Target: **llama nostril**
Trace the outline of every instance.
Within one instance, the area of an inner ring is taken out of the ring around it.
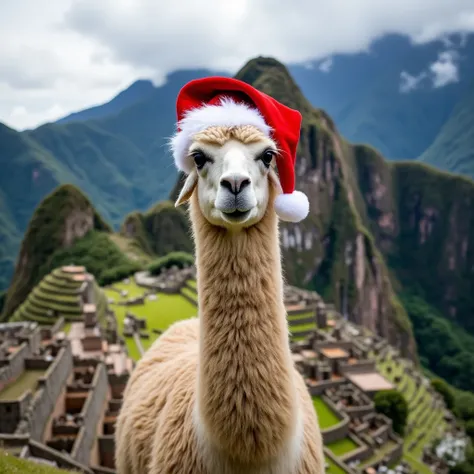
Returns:
[[[240,176],[231,176],[229,177],[221,178],[220,185],[225,188],[233,194],[237,194],[241,192],[245,187],[249,186],[251,182],[248,177]]]

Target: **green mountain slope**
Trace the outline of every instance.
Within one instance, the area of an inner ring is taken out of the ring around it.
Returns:
[[[174,131],[174,109],[175,99],[180,87],[190,79],[210,75],[208,70],[177,71],[169,75],[164,85],[155,88],[150,82],[138,91],[126,90],[107,104],[56,123],[44,125],[36,129],[20,133],[0,124],[0,164],[2,171],[0,178],[0,241],[5,243],[0,252],[0,290],[5,287],[10,278],[20,242],[19,236],[24,232],[36,206],[43,198],[60,184],[69,183],[79,187],[88,195],[100,213],[114,226],[118,227],[126,215],[135,210],[145,210],[158,200],[166,198],[175,181],[176,171],[169,157],[166,140]]]
[[[419,160],[445,170],[468,176],[474,179],[474,81],[467,93],[460,99],[456,106],[434,141],[426,151],[420,155]]]
[[[22,243],[11,285],[8,291],[2,315],[3,319],[10,317],[18,306],[23,302],[35,284],[51,270],[50,266],[51,260],[55,253],[63,249],[72,247],[76,240],[86,235],[92,230],[107,232],[112,231],[95,210],[88,199],[76,188],[70,185],[62,185],[44,199],[37,208],[30,222]]]
[[[118,113],[122,110],[138,101],[145,99],[150,94],[154,91],[155,88],[150,80],[138,80],[114,97],[108,102],[79,111],[68,115],[56,121],[56,123],[66,123],[76,121],[84,121],[92,119],[98,119]]]

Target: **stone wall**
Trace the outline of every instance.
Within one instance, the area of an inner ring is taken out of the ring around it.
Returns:
[[[36,457],[46,459],[55,462],[59,468],[71,470],[87,474],[93,474],[93,471],[85,465],[76,461],[69,456],[36,441],[30,439],[28,446],[30,454]]]
[[[349,430],[350,418],[344,413],[338,410],[336,406],[332,402],[330,399],[323,395],[321,398],[329,407],[341,421],[337,424],[329,428],[322,430],[321,431],[322,436],[325,444],[332,443],[344,438],[349,435]]]
[[[105,364],[101,363],[97,365],[93,380],[91,389],[81,412],[83,421],[83,425],[80,429],[72,450],[71,455],[78,462],[88,465],[90,460],[91,451],[96,440],[97,424],[101,417],[101,413],[107,396],[108,386],[107,373]]]
[[[331,450],[326,447],[324,447],[324,453],[326,457],[330,459],[333,463],[341,469],[347,474],[356,474],[356,472],[344,463],[336,456],[333,454]]]
[[[53,411],[59,395],[66,384],[67,380],[73,369],[72,352],[70,344],[68,343],[62,347],[44,375],[38,382],[38,389],[35,394],[31,404],[20,425],[17,430],[17,433],[30,433],[32,440],[41,441],[45,427],[51,414]]]
[[[65,322],[65,321],[64,317],[59,317],[55,323],[51,328],[51,332],[53,335],[62,330],[64,326]]]
[[[191,298],[191,297],[184,292],[180,291],[180,296],[184,297],[187,300],[194,306],[197,307],[198,303],[197,301],[197,297],[196,295],[196,299]]]
[[[318,381],[317,385],[312,385],[308,387],[311,396],[315,396],[320,395],[327,389],[339,386],[348,382],[344,379],[339,379],[341,380],[328,380]]]
[[[341,460],[345,463],[350,463],[354,461],[363,461],[367,459],[372,456],[374,452],[373,448],[362,442],[358,437],[351,433],[348,437],[359,447],[355,449],[346,454],[341,456]]]
[[[0,432],[10,434],[14,433],[22,417],[27,411],[32,399],[32,392],[29,390],[23,394],[21,398],[17,400],[5,401],[0,402]]]
[[[339,363],[339,368],[340,372],[344,375],[349,373],[353,374],[358,373],[363,373],[377,371],[375,361],[367,360],[363,360],[353,363],[354,364]]]
[[[1,367],[0,370],[0,391],[9,383],[13,381],[19,377],[24,370],[24,362],[27,357],[31,354],[28,344],[25,342],[20,345],[20,346],[15,353],[12,354],[7,358],[1,361],[0,362]]]

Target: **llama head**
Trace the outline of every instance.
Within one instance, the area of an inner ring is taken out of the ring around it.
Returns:
[[[256,224],[263,216],[272,197],[277,194],[274,190],[281,190],[275,167],[278,151],[276,143],[253,126],[239,126],[237,127],[211,127],[195,135],[188,151],[188,155],[193,161],[193,169],[190,171],[176,202],[177,206],[189,200],[195,191],[197,195],[197,201],[202,214],[211,224],[234,230],[242,229]]]

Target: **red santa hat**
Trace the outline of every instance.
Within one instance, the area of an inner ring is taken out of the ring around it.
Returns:
[[[295,190],[295,170],[296,152],[299,139],[302,117],[299,112],[284,105],[246,83],[232,78],[220,77],[208,77],[188,82],[179,92],[177,100],[177,132],[171,140],[171,147],[175,163],[179,170],[189,173],[194,165],[188,151],[195,134],[213,126],[232,126],[253,125],[276,142],[280,152],[277,158],[277,169],[283,193],[277,196],[275,203],[275,210],[280,219],[291,222],[299,222],[307,216],[309,211],[308,197],[304,193]]]

